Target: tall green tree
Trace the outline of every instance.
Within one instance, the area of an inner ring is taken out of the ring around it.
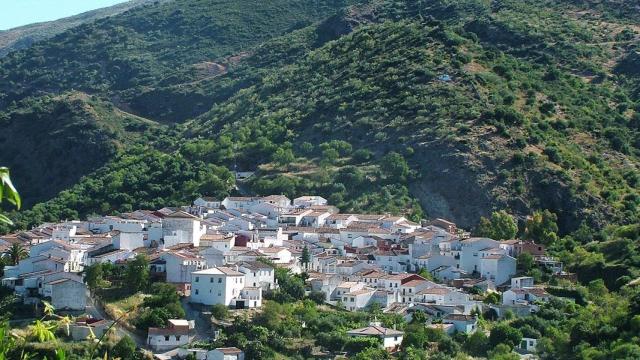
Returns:
[[[140,254],[135,257],[136,258],[127,264],[127,268],[125,274],[125,280],[127,285],[133,293],[134,292],[141,291],[147,287],[149,282],[149,262],[147,258],[144,254]]]
[[[310,253],[308,247],[305,245],[302,251],[301,258],[301,262],[305,269],[306,269],[311,260],[310,255]]]
[[[489,338],[489,342],[493,348],[500,344],[504,344],[512,348],[516,346],[521,342],[522,334],[519,330],[512,327],[508,324],[504,322],[502,322],[495,325],[491,330]]]
[[[136,359],[136,345],[134,341],[126,334],[122,339],[119,340],[114,347],[111,355],[115,358],[119,358],[122,360]]]
[[[512,239],[516,236],[518,229],[515,219],[508,213],[504,210],[502,210],[493,212],[490,219],[482,217],[476,231],[479,236],[488,237],[497,240],[505,240]]]
[[[98,263],[90,265],[84,268],[84,280],[88,287],[92,290],[98,288],[99,284],[103,279],[103,271],[102,264]]]
[[[390,180],[402,182],[406,181],[408,175],[410,170],[407,162],[402,155],[396,152],[390,152],[382,158],[380,163],[380,167],[384,176]]]
[[[545,209],[544,211],[535,211],[526,222],[526,226],[524,235],[525,239],[546,245],[549,245],[558,240],[558,234],[557,215]]]

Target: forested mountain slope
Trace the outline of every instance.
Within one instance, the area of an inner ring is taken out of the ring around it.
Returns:
[[[600,229],[610,223],[631,223],[637,220],[638,193],[638,82],[635,67],[640,30],[630,2],[510,1],[366,1],[331,15],[345,3],[320,2],[309,8],[292,0],[259,5],[244,0],[225,7],[223,2],[185,0],[158,6],[147,7],[74,29],[50,42],[10,56],[1,63],[0,75],[5,81],[3,106],[21,108],[21,99],[79,88],[129,112],[163,124],[181,122],[144,139],[148,147],[192,161],[260,171],[245,187],[257,193],[280,192],[293,196],[305,192],[319,192],[346,210],[405,212],[413,215],[444,216],[470,227],[493,209],[506,208],[523,217],[535,209],[549,209],[558,214],[562,232],[569,233],[584,225]],[[107,200],[97,191],[103,209],[120,210],[153,200],[144,193]],[[82,184],[69,190],[85,199]],[[213,14],[221,21],[213,26],[204,13]],[[58,198],[51,201],[57,210],[67,205]],[[30,66],[41,57],[44,66]],[[237,11],[252,6],[252,12]],[[216,186],[211,191],[230,190]]]
[[[24,205],[29,207],[36,201],[53,197],[60,191],[75,184],[83,175],[94,171],[110,159],[121,149],[127,145],[139,141],[145,131],[159,124],[122,112],[111,104],[81,93],[66,93],[58,96],[46,96],[26,102],[20,107],[1,116],[0,121],[3,130],[0,136],[3,164],[10,165],[14,177],[20,181],[25,199]]]
[[[157,116],[157,105],[163,101],[156,96],[145,96],[152,86],[166,86],[170,83],[192,81],[198,76],[214,76],[225,71],[235,60],[231,56],[271,38],[330,15],[346,4],[339,0],[309,2],[300,0],[248,1],[233,2],[198,0],[153,2],[118,15],[83,24],[21,51],[14,52],[0,60],[0,119],[7,124],[0,138],[0,163],[12,168],[16,182],[23,184],[22,195],[27,205],[46,200],[104,164],[132,141],[122,141],[116,128],[138,132],[148,129],[152,132],[164,128],[156,120],[165,123],[187,118],[201,106],[200,113],[208,110],[206,102],[198,106],[197,95],[192,93],[179,100],[192,99],[188,104],[177,100],[173,118]],[[81,92],[101,104],[102,111],[81,112],[85,105],[65,98],[72,92]],[[130,125],[127,119],[139,119],[142,127]],[[65,99],[50,100],[60,95]]]
[[[148,3],[159,1],[160,0],[132,0],[108,7],[85,12],[80,14],[56,20],[26,25],[6,30],[0,31],[0,58],[13,51],[24,49],[39,41],[48,39],[66,30],[94,20],[118,14],[126,11],[132,8]],[[162,0],[163,2],[172,0]]]

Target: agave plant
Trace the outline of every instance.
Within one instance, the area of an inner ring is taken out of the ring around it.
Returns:
[[[40,342],[44,342],[52,340],[55,340],[55,336],[53,331],[55,330],[56,326],[40,320],[36,320],[33,325],[29,326],[29,336],[34,339]]]

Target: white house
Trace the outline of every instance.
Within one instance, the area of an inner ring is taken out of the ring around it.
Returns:
[[[461,278],[466,275],[465,271],[454,266],[441,266],[431,271],[434,277],[442,282],[448,283],[453,280]]]
[[[326,223],[329,227],[336,228],[340,229],[345,228],[354,221],[358,219],[355,215],[351,214],[333,214],[326,218]]]
[[[342,296],[341,300],[346,309],[350,311],[355,311],[363,309],[370,305],[372,298],[377,290],[373,288],[363,287],[361,289],[344,293],[340,296]]]
[[[537,339],[533,338],[531,338],[523,337],[520,342],[521,343],[517,346],[517,350],[531,353],[536,352],[537,344]]]
[[[222,202],[212,197],[199,197],[192,203],[196,206],[202,207],[210,209],[216,209],[220,208],[221,203]]]
[[[291,209],[279,215],[279,224],[289,226],[296,226],[300,225],[304,217],[313,213],[313,210],[301,208],[297,208],[295,209]]]
[[[511,278],[511,288],[526,288],[533,287],[534,285],[534,278],[532,277],[513,277],[515,278]]]
[[[551,295],[542,288],[534,288],[512,288],[506,291],[502,295],[503,305],[515,305],[519,304],[524,305],[532,303],[539,301],[545,302],[550,299]]]
[[[168,251],[161,254],[159,258],[165,261],[166,282],[173,283],[191,283],[192,273],[199,270],[206,269],[207,266],[205,258],[186,251]]]
[[[200,239],[200,247],[204,247],[207,248],[212,247],[223,252],[228,251],[234,246],[235,240],[235,236],[231,233],[221,234],[223,233],[217,233],[215,234],[203,234]]]
[[[303,216],[300,222],[300,226],[313,227],[320,227],[325,225],[327,218],[332,214],[327,211],[314,211]]]
[[[453,324],[456,331],[468,334],[475,332],[478,328],[477,323],[477,318],[471,315],[453,314],[447,314],[443,319],[443,323],[448,324]]]
[[[164,217],[162,221],[163,231],[163,239],[165,248],[171,247],[183,243],[192,244],[197,247],[201,237],[207,230],[200,224],[200,218],[187,213],[183,211],[177,211]]]
[[[200,251],[200,255],[204,258],[207,265],[207,267],[211,267],[222,266],[226,263],[225,259],[225,255],[231,253],[231,249],[223,252],[214,247],[209,247],[204,250]]]
[[[231,305],[233,299],[240,296],[240,292],[245,286],[245,275],[237,270],[226,267],[216,267],[198,271],[192,273],[191,288],[191,302],[207,305],[222,304],[227,306]]]
[[[512,276],[516,274],[516,259],[508,255],[503,254],[499,255],[499,254],[486,256],[480,259],[478,271],[482,277],[493,281],[498,285],[508,282]]]
[[[178,319],[170,319],[166,328],[160,328],[150,327],[148,330],[147,344],[155,351],[166,351],[185,345],[189,343],[189,330],[193,328],[194,324],[186,320]]]
[[[247,211],[253,205],[257,203],[259,198],[253,197],[226,197],[221,204],[226,210],[233,209],[243,211]]]
[[[336,300],[343,301],[343,295],[357,291],[362,289],[365,287],[365,283],[354,282],[342,282],[334,288],[334,292],[330,295],[332,300]]]
[[[112,239],[112,243],[115,249],[129,250],[130,251],[139,248],[144,247],[144,234],[142,231],[138,232],[128,232],[120,231],[113,235]]]
[[[223,348],[217,348],[213,350],[208,351],[206,360],[244,360],[244,352],[236,347],[227,347]]]
[[[400,302],[405,303],[409,303],[417,301],[417,294],[421,291],[425,289],[430,288],[437,286],[435,283],[422,279],[415,279],[403,283],[400,285],[399,290]]]
[[[291,263],[293,259],[292,254],[290,250],[284,247],[264,247],[256,250],[272,261],[277,264],[287,264]]]
[[[300,196],[302,197],[295,198],[293,201],[293,206],[299,208],[299,207],[303,208],[307,208],[313,206],[324,206],[328,204],[328,201],[324,198],[320,196]]]
[[[86,306],[86,285],[81,281],[65,278],[61,278],[44,284],[43,289],[43,296],[51,298],[51,304],[55,309],[62,310],[80,310],[84,311]]]
[[[237,264],[238,266],[238,270],[245,275],[245,285],[252,287],[261,287],[265,290],[273,289],[276,287],[275,276],[275,272],[274,268],[259,261],[244,261]]]
[[[381,339],[383,347],[388,350],[393,350],[398,348],[402,342],[404,333],[400,331],[383,327],[381,325],[379,322],[372,322],[368,327],[357,329],[352,330],[347,332],[347,335],[354,337],[376,337]]]
[[[499,242],[488,238],[470,238],[460,242],[461,248],[459,264],[460,262],[460,268],[469,273],[480,271],[480,260],[481,258],[480,251],[486,249],[499,248]]]
[[[291,207],[291,200],[287,197],[283,195],[271,195],[260,198],[259,197],[257,202],[262,203],[267,203],[275,205],[280,208],[287,208]]]

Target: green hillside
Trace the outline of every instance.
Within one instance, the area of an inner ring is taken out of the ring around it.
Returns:
[[[197,96],[195,92],[204,90],[195,82],[181,98],[172,93],[170,103],[155,93],[172,84],[195,81],[201,76],[212,77],[216,70],[224,74],[235,60],[232,56],[267,40],[332,14],[344,5],[344,1],[302,1],[298,0],[221,2],[222,1],[160,1],[134,8],[122,14],[101,19],[74,27],[47,41],[38,43],[22,51],[13,52],[0,60],[0,119],[7,119],[8,126],[2,131],[0,163],[12,167],[16,183],[23,184],[23,197],[27,206],[48,199],[106,163],[129,142],[119,138],[132,127],[135,132],[161,130],[159,123],[179,122],[211,107],[210,96]],[[83,105],[67,100],[50,100],[53,97],[79,91],[88,95],[106,109],[82,112]],[[140,127],[127,123],[129,118],[136,118],[143,123]],[[171,116],[162,116],[172,104]],[[64,104],[54,110],[52,101]],[[214,61],[223,62],[218,70]]]
[[[20,182],[25,206],[30,206],[37,202],[49,199],[61,191],[73,185],[84,175],[96,170],[110,159],[121,149],[130,144],[140,141],[146,129],[159,127],[156,123],[124,112],[116,108],[111,104],[85,94],[76,92],[53,96],[47,96],[26,100],[16,107],[0,115],[0,123],[3,129],[0,138],[1,158],[4,165],[10,167],[14,178]]]
[[[0,31],[0,58],[13,51],[24,49],[30,47],[36,42],[48,39],[68,29],[102,18],[119,14],[135,7],[160,0],[131,0],[119,4],[86,12],[76,15],[56,20],[26,25],[6,30]],[[161,0],[164,2],[172,0]]]
[[[317,191],[348,211],[385,211],[452,218],[465,227],[473,227],[480,216],[505,207],[522,217],[537,209],[548,209],[558,214],[562,233],[573,232],[582,224],[599,229],[611,223],[633,223],[637,218],[638,193],[638,95],[636,67],[639,34],[637,21],[629,12],[628,3],[592,3],[505,1],[493,4],[477,1],[378,1],[348,8],[331,16],[341,3],[318,3],[309,9],[292,1],[258,6],[247,0],[227,8],[220,2],[192,1],[179,12],[173,6],[181,2],[146,7],[75,29],[50,42],[4,59],[0,74],[14,82],[4,101],[72,88],[95,91],[115,106],[162,123],[185,122],[171,131],[181,133],[182,137],[155,135],[149,145],[161,151],[178,152],[188,160],[258,171],[259,176],[243,187],[258,193],[280,192],[292,195]],[[233,34],[213,34],[202,27],[204,11],[232,24]],[[110,64],[136,63],[136,70],[88,71],[98,58],[106,55]],[[23,58],[65,52],[53,62],[37,69]],[[291,19],[302,10],[307,23],[324,15],[325,20],[298,30],[305,21]],[[244,17],[237,7],[265,6]],[[120,40],[115,41],[114,28],[129,26]],[[169,20],[165,23],[139,20],[143,17]],[[255,27],[268,26],[269,32],[252,31]],[[263,23],[256,14],[272,19]]]

